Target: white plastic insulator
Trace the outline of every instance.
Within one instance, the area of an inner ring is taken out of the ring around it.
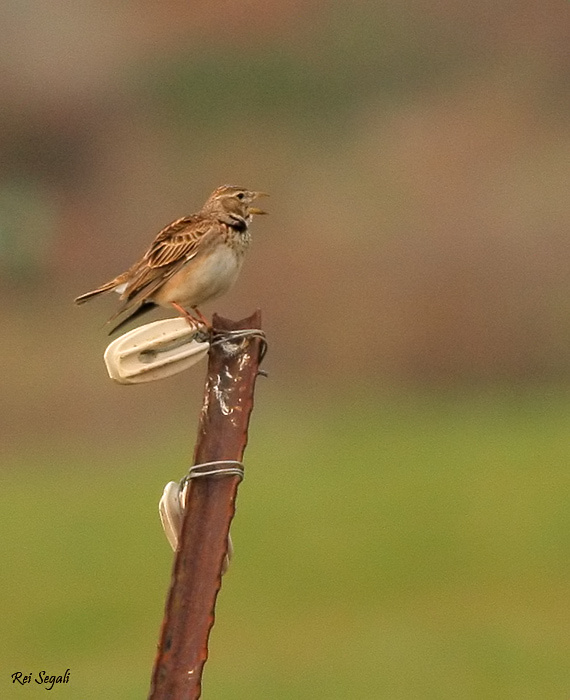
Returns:
[[[170,318],[144,325],[126,333],[115,340],[107,347],[104,357],[109,377],[122,384],[133,384],[147,382],[165,378],[176,374],[194,365],[207,355],[209,348],[209,342],[195,339],[201,330],[199,326],[191,326],[185,318]]]

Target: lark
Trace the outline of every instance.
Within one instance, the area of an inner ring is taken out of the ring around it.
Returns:
[[[212,328],[198,307],[227,293],[235,283],[251,240],[249,225],[254,215],[266,214],[264,210],[251,206],[256,199],[267,194],[240,187],[224,185],[214,191],[198,213],[176,220],[160,231],[142,258],[126,271],[103,285],[76,298],[75,303],[79,304],[109,291],[120,293],[120,304],[116,312],[108,321],[112,322],[120,316],[125,316],[111,331],[115,331],[125,323],[156,306],[174,309],[193,323],[200,322]]]

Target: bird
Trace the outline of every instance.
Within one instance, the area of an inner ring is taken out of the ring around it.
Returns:
[[[249,225],[254,215],[267,214],[264,210],[251,206],[256,199],[267,195],[267,193],[229,185],[223,185],[214,190],[198,213],[175,220],[160,231],[140,260],[126,271],[97,288],[76,297],[75,303],[80,304],[109,291],[120,293],[120,303],[116,313],[111,316],[109,323],[124,315],[123,319],[111,329],[111,334],[129,321],[157,306],[174,309],[192,324],[201,323],[211,330],[211,325],[197,307],[224,294],[235,284],[251,239]]]

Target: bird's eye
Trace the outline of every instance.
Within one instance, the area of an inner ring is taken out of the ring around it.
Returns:
[[[236,196],[239,200],[243,200],[245,198],[245,194],[242,192],[240,192],[236,194]]]

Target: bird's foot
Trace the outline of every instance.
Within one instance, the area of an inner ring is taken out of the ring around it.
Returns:
[[[192,328],[196,328],[200,326],[206,326],[207,330],[210,331],[212,330],[212,326],[206,318],[195,308],[192,309],[197,312],[196,316],[193,315],[187,310],[176,302],[170,302],[172,307],[176,309],[176,310],[189,324]]]
[[[205,325],[208,331],[212,331],[213,329],[212,323],[203,315],[197,307],[192,307],[192,309],[196,316],[203,325]]]

